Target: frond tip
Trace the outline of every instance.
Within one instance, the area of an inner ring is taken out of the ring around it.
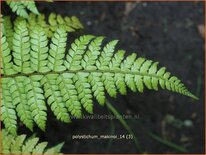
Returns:
[[[4,129],[2,131],[2,148],[0,149],[0,153],[3,154],[41,154],[59,154],[62,147],[64,143],[61,143],[53,147],[49,148],[47,148],[48,143],[46,142],[40,142],[39,144],[39,138],[34,137],[26,138],[26,135],[23,134],[23,135],[14,136],[10,134]]]
[[[25,26],[26,23],[22,21],[16,24],[14,33],[12,50],[9,46],[5,35],[3,34],[1,43],[3,60],[2,71],[2,86],[3,90],[2,119],[6,127],[11,133],[16,134],[17,116],[32,131],[35,122],[40,129],[45,130],[47,115],[47,108],[46,103],[50,107],[57,119],[66,122],[71,122],[70,115],[80,118],[84,109],[89,113],[93,113],[93,97],[97,100],[100,105],[104,105],[106,92],[112,97],[116,97],[118,92],[124,95],[127,93],[127,87],[134,92],[143,92],[145,87],[151,90],[158,90],[160,88],[175,92],[197,99],[198,98],[188,91],[182,82],[176,76],[171,76],[165,67],[158,68],[158,62],[154,62],[145,58],[139,57],[134,53],[126,57],[124,56],[125,51],[121,50],[115,51],[117,40],[111,41],[102,46],[105,37],[96,37],[92,35],[85,35],[78,37],[72,44],[67,53],[66,48],[67,37],[66,30],[61,27],[58,27],[50,41],[41,25],[37,25],[31,30]]]

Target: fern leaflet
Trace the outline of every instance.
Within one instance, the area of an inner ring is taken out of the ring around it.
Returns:
[[[4,22],[2,22],[4,27],[6,27],[5,31],[3,32],[6,36],[11,49],[12,47],[12,43],[14,30],[13,27],[17,27],[18,26],[15,26],[20,24],[18,23],[25,22],[24,24],[27,29],[31,30],[37,26],[38,25],[44,30],[47,36],[47,37],[51,38],[58,28],[62,28],[63,29],[67,31],[65,32],[74,32],[78,30],[83,29],[83,25],[82,24],[77,17],[73,16],[71,17],[65,16],[67,17],[62,17],[61,15],[53,13],[50,14],[47,21],[45,15],[41,14],[35,15],[37,14],[30,13],[27,19],[25,19],[21,17],[17,17],[14,21],[14,26],[13,25],[9,16],[5,16],[2,18]],[[25,24],[26,22],[26,26]]]
[[[35,14],[39,14],[39,13],[36,7],[34,0],[24,1],[26,0],[21,0],[17,1],[13,0],[6,0],[6,2],[8,5],[12,10],[12,12],[14,12],[18,15],[24,18],[28,18],[29,17],[28,13],[26,9],[30,10],[31,12]]]

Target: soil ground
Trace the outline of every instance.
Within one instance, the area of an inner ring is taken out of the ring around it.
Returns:
[[[108,37],[108,40],[115,39],[120,40],[117,48],[126,50],[128,55],[132,52],[136,52],[138,56],[142,56],[160,62],[159,66],[165,66],[174,75],[180,78],[193,93],[199,97],[198,102],[187,97],[174,93],[163,90],[156,92],[145,89],[145,93],[134,93],[129,90],[126,96],[118,95],[116,99],[108,98],[113,105],[121,114],[138,115],[139,119],[127,121],[135,133],[145,153],[174,153],[179,151],[162,144],[145,134],[145,129],[180,146],[186,147],[190,153],[203,153],[204,151],[204,90],[204,40],[198,32],[198,26],[204,23],[204,2],[143,2],[137,3],[115,2],[63,2],[47,3],[37,2],[40,12],[48,14],[52,12],[58,13],[64,16],[76,15],[85,26],[84,34],[102,35]],[[117,120],[93,120],[89,119],[81,120],[74,120],[72,124],[66,124],[58,122],[50,111],[48,118],[47,129],[45,133],[38,131],[37,135],[44,140],[49,141],[51,146],[65,140],[65,142],[62,153],[139,153],[132,140],[115,140],[111,141],[102,139],[84,140],[72,140],[72,135],[83,134],[99,135],[104,134],[108,135],[113,134],[122,135],[128,133]],[[94,114],[109,114],[108,110],[106,106],[102,107],[95,103],[94,110]],[[171,118],[173,118],[174,122],[170,122]]]

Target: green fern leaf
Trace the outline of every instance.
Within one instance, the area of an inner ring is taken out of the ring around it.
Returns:
[[[32,150],[34,150],[35,147],[39,140],[39,138],[31,138],[33,139],[29,139],[22,147],[22,152],[24,152],[26,154],[31,154]]]
[[[37,146],[33,149],[32,154],[43,154],[43,153],[45,149],[48,144],[48,142],[42,142],[37,145],[35,145]]]
[[[29,18],[27,18],[28,27],[32,29],[34,27],[38,25],[42,27],[47,35],[48,36],[52,37],[51,36],[54,34],[50,31],[50,27],[45,18],[45,15],[43,14],[35,15],[37,14],[30,13],[29,16]]]
[[[21,17],[17,17],[14,21],[14,26],[16,27],[22,21],[27,23],[26,25],[27,29],[34,30],[32,29],[38,26],[39,26],[43,29],[47,36],[48,38],[53,37],[53,33],[56,32],[56,35],[55,35],[57,38],[53,38],[53,40],[58,39],[58,34],[59,35],[64,31],[69,32],[73,32],[78,30],[83,29],[82,23],[75,16],[69,17],[63,17],[60,15],[54,15],[66,20],[70,20],[69,26],[65,27],[65,23],[59,23],[55,17],[53,20],[48,20],[47,22],[45,15],[41,14],[38,14],[30,13],[28,18],[25,19]],[[13,43],[13,36],[14,34],[13,25],[9,16],[4,16],[1,21],[3,25],[1,26],[6,27],[4,31],[2,31],[3,33],[6,37],[10,48],[12,49]],[[68,27],[72,27],[72,31],[67,28]],[[60,28],[59,32],[57,32],[55,31],[59,28]],[[54,14],[50,14],[49,18],[50,16],[51,16]],[[55,28],[53,28],[54,26],[55,24]],[[71,20],[74,19],[76,20]],[[61,36],[62,38],[62,35]]]
[[[43,29],[39,26],[35,26],[37,27],[34,27],[31,33],[31,63],[31,67],[33,71],[42,72],[48,72],[50,70],[47,65],[48,63],[48,40],[46,34],[45,34]]]
[[[30,0],[31,1],[21,1],[22,4],[29,10],[33,13],[35,14],[39,14],[38,10],[37,9],[34,1]]]
[[[67,31],[68,32],[72,32],[76,30],[74,29],[82,29],[83,27],[83,26],[78,19],[79,18],[77,18],[74,16],[73,15],[70,19],[70,17],[66,17],[64,18],[60,15],[56,15],[55,13],[51,13],[49,17],[49,20],[48,21],[51,26],[50,28],[52,31],[56,31],[57,28],[61,27]]]
[[[12,95],[11,95],[16,103],[15,103],[18,116],[19,116],[21,121],[32,131],[33,129],[33,123],[32,110],[30,106],[27,98],[26,89],[25,81],[27,78],[23,76],[20,76],[13,79],[9,79],[11,80],[9,81],[11,84],[10,89],[12,89]],[[4,81],[4,80],[5,79],[1,80]]]
[[[104,85],[102,81],[101,80],[102,73],[91,73],[88,78],[89,83],[91,83],[91,88],[95,98],[96,98],[99,104],[102,105],[105,103],[105,98]]]
[[[2,97],[1,112],[2,113],[1,118],[4,123],[5,127],[9,130],[8,131],[14,135],[16,135],[17,122],[17,118],[15,108],[15,106],[13,102],[15,102],[12,99],[11,95],[11,91],[8,86],[8,80],[2,80],[2,92],[1,99]]]
[[[83,109],[89,113],[93,113],[93,97],[97,100],[100,105],[104,105],[105,101],[106,93],[112,97],[116,97],[118,92],[125,95],[127,92],[127,87],[134,92],[143,92],[145,87],[151,90],[158,90],[159,87],[197,99],[197,97],[190,93],[178,78],[169,74],[164,67],[158,69],[158,62],[154,62],[145,58],[138,57],[135,53],[125,57],[125,51],[121,50],[115,51],[117,40],[111,41],[102,47],[104,37],[97,37],[90,35],[83,35],[78,38],[71,44],[71,48],[66,52],[67,33],[65,29],[61,27],[57,28],[50,40],[43,28],[39,24],[29,30],[26,20],[19,20],[14,24],[13,49],[9,48],[5,35],[2,36],[3,68],[2,81],[3,85],[2,100],[3,101],[2,108],[3,109],[2,116],[4,125],[11,133],[16,134],[17,122],[17,115],[23,123],[32,131],[34,123],[44,131],[46,127],[47,111],[46,103],[52,111],[57,119],[66,123],[71,122],[70,117],[73,116],[77,118],[81,118]],[[24,149],[31,153],[31,149]],[[17,71],[7,71],[8,69]],[[61,18],[57,20],[63,20]]]
[[[67,17],[62,17],[61,15],[53,13],[50,14],[48,18],[48,21],[46,20],[45,15],[41,14],[37,15],[32,13],[31,12],[28,19],[27,17],[27,21],[30,28],[32,28],[36,26],[37,25],[41,26],[44,30],[48,37],[52,37],[54,32],[56,32],[57,29],[60,28],[66,31],[67,32],[74,32],[78,30],[83,29],[83,25],[82,24],[77,17],[73,16],[71,17],[65,16]]]
[[[77,88],[78,98],[80,101],[85,110],[90,113],[93,113],[92,95],[92,94],[89,81],[88,83],[88,78],[89,74],[87,73],[83,73],[84,72],[80,73],[76,73],[78,74],[74,75],[73,80],[75,84],[76,90]]]
[[[70,122],[70,119],[65,106],[60,91],[58,87],[57,82],[58,75],[55,74],[50,76],[44,76],[46,77],[42,78],[41,83],[42,84],[44,85],[45,95],[46,98],[48,98],[47,103],[48,101],[49,106],[51,106],[51,109],[54,113],[57,118],[58,119],[64,122]]]
[[[125,52],[124,50],[120,50],[118,51],[117,52],[112,59],[112,60],[109,65],[109,66],[112,70],[119,71],[120,71],[121,62],[123,61]],[[118,73],[117,72],[114,76],[115,83],[117,87],[117,88],[122,95],[125,95],[126,93],[126,85],[124,81],[124,74]]]
[[[1,33],[1,52],[2,50],[1,55],[2,55],[1,58],[2,59],[1,62],[1,66],[2,74],[6,74],[10,75],[15,73],[15,72],[12,67],[13,65],[12,61],[10,60],[12,60],[11,51],[9,47],[9,45],[6,37]]]
[[[2,148],[0,148],[1,153],[6,154],[10,154],[11,152],[10,153],[10,148],[13,142],[14,136],[10,134],[8,134],[8,132],[4,130],[1,131],[2,137],[1,136],[2,140],[2,146],[1,144]]]
[[[0,16],[1,28],[3,34],[5,34],[5,30],[4,23],[3,15],[1,14]]]
[[[73,80],[74,74],[64,73],[60,75],[59,76],[57,79],[57,84],[59,87],[60,92],[64,102],[68,110],[71,114],[72,115],[78,118],[81,118],[82,114],[81,105],[80,101],[78,99],[78,93],[74,84]]]
[[[45,102],[45,100],[42,89],[41,90],[41,85],[39,81],[42,77],[43,76],[35,75],[28,78],[26,78],[24,82],[25,86],[25,89],[27,97],[28,104],[30,107],[31,113],[32,111],[32,116],[37,125],[41,128],[39,129],[45,130],[46,119],[47,113],[45,111],[47,110]]]
[[[129,56],[125,59],[121,65],[121,70],[125,72],[127,72],[131,70],[132,65],[133,65],[136,58],[136,54],[133,53],[133,54]],[[135,84],[134,75],[130,74],[126,74],[125,77],[126,85],[134,92],[136,92],[136,88]]]
[[[14,34],[13,30],[13,26],[11,22],[11,18],[8,16],[4,16],[3,19],[3,23],[4,27],[7,27],[3,29],[6,31],[3,32],[5,35],[7,39],[7,41],[9,45],[10,48],[12,48],[13,36],[13,32]]]
[[[29,31],[27,27],[26,26],[26,22],[24,21],[20,21],[15,28],[15,30],[13,38],[13,54],[12,52],[14,59],[14,63],[16,64],[14,68],[15,71],[18,72],[29,73],[31,72],[30,67],[29,61],[30,59],[30,44]]]
[[[14,139],[10,149],[11,150],[11,154],[20,154],[21,152],[21,147],[26,137],[26,135],[21,135],[19,136],[18,136]]]
[[[98,37],[94,39],[91,43],[90,45],[89,43],[88,49],[85,54],[81,62],[81,66],[85,69],[89,70],[96,69],[95,63],[99,55],[100,55],[101,45],[104,38],[105,37]]]
[[[47,151],[43,154],[58,154],[63,146],[64,144],[65,143],[61,143],[51,148],[47,149]]]
[[[9,6],[12,10],[14,12],[16,12],[16,14],[22,17],[27,18],[28,18],[28,14],[24,5],[20,2],[11,1],[11,0],[10,1],[8,0],[6,1]]]
[[[83,55],[86,49],[88,44],[94,36],[89,35],[85,35],[83,36],[82,36],[74,41],[75,42],[71,44],[71,48],[68,53],[66,57],[65,66],[66,66],[68,70],[80,70],[82,69],[81,62],[81,61],[83,57]]]
[[[61,143],[53,147],[49,148],[47,148],[47,142],[40,142],[39,144],[39,138],[33,137],[26,138],[26,135],[22,135],[14,136],[10,134],[9,133],[7,130],[3,129],[2,132],[2,147],[0,153],[3,154],[41,154],[56,154],[60,153],[61,148],[62,148],[64,143]]]
[[[40,14],[39,13],[37,9],[34,1],[32,0],[28,1],[22,0],[17,1],[13,0],[7,0],[6,2],[12,10],[12,12],[14,12],[18,15],[24,18],[28,18],[29,17],[28,13],[26,9],[27,9],[36,14]]]
[[[102,51],[99,59],[100,60],[97,60],[96,64],[98,69],[102,70],[107,69],[108,69],[109,66],[108,66],[112,58],[114,51],[114,49],[118,41],[116,40],[109,42],[103,49],[103,53]]]
[[[48,60],[49,60],[48,65],[51,70],[58,71],[62,71],[66,69],[64,65],[63,64],[63,60],[66,48],[67,33],[66,32],[64,29],[57,29],[56,34],[55,32],[51,40],[52,43],[50,45],[49,55]]]

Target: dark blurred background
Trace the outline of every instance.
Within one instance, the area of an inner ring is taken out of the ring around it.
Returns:
[[[190,153],[203,153],[204,151],[204,89],[204,24],[204,2],[62,2],[48,3],[38,2],[37,6],[40,12],[47,14],[54,12],[66,16],[76,15],[85,26],[84,34],[102,35],[106,36],[110,39],[119,39],[118,48],[127,50],[127,55],[134,51],[140,56],[160,62],[160,66],[165,66],[172,74],[177,76],[185,83],[189,90],[200,98],[198,101],[192,99],[181,95],[163,90],[156,92],[145,89],[145,93],[132,93],[130,90],[126,96],[118,95],[117,99],[108,98],[109,100],[120,113],[132,115],[136,114],[140,117],[135,120],[127,120],[129,125],[133,130],[140,143],[144,151],[148,153],[177,153],[178,151],[159,142],[146,134],[146,130],[164,139],[166,139],[180,146],[186,147]],[[62,151],[64,153],[139,153],[132,140],[112,140],[114,141],[100,139],[88,140],[71,140],[72,135],[81,134],[98,134],[115,134],[119,135],[128,133],[117,120],[74,120],[72,124],[65,124],[57,121],[50,111],[48,118],[46,133],[39,131],[37,133],[42,139],[50,142],[49,145],[54,145],[65,140],[65,144]],[[102,107],[95,103],[94,110],[94,114],[110,114],[106,106]],[[19,132],[25,131],[21,128]]]

